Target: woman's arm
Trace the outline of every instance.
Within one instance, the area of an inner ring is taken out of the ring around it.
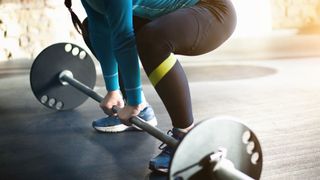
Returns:
[[[111,32],[111,39],[113,47],[113,51],[118,63],[121,72],[123,77],[124,84],[128,99],[127,100],[129,105],[137,105],[142,102],[141,91],[141,86],[140,71],[138,55],[136,47],[134,29],[133,30],[132,0],[107,0],[105,10],[107,19]]]

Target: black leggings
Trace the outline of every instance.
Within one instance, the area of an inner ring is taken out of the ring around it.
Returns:
[[[208,2],[201,2],[194,6],[187,8],[180,9],[156,19],[142,26],[137,27],[136,32],[136,39],[139,55],[144,68],[148,76],[165,60],[169,57],[171,53],[191,56],[203,54],[211,51],[218,47],[231,36],[235,28],[236,22],[235,12],[233,6],[229,0],[207,0]],[[174,127],[179,128],[185,128],[189,126],[193,123],[193,118],[190,94],[187,78],[179,62],[176,62],[170,70],[159,82],[155,87],[157,92],[161,98],[170,116]],[[142,20],[137,22],[138,25]]]
[[[235,29],[236,21],[235,11],[230,0],[203,0],[194,6],[180,9],[151,21],[138,17],[134,17],[134,27],[136,35],[136,41],[141,62],[148,76],[164,62],[169,57],[171,53],[191,56],[203,54],[211,51],[218,47],[229,38]],[[177,60],[173,66],[155,86],[156,90],[163,102],[171,118],[173,126],[177,128],[185,128],[190,126],[193,122],[193,115],[189,88],[187,79],[182,67]]]

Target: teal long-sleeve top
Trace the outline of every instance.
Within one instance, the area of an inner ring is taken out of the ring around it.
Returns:
[[[121,72],[127,96],[127,103],[130,105],[139,105],[142,101],[140,72],[138,56],[135,42],[135,38],[132,19],[133,15],[149,19],[154,19],[158,17],[171,12],[177,9],[190,6],[195,4],[200,0],[82,0],[82,3],[88,15],[91,44],[94,49],[97,58],[100,62],[106,84],[107,91],[119,90],[118,70],[118,66]]]

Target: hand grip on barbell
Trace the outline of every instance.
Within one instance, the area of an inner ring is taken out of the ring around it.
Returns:
[[[129,121],[136,126],[147,132],[151,135],[163,142],[171,147],[176,148],[178,145],[178,141],[175,139],[167,135],[157,128],[150,125],[144,121],[144,120],[137,116],[133,116]],[[103,99],[103,97],[84,84],[67,74],[63,72],[60,73],[63,74],[59,76],[61,80],[65,81],[76,88],[95,100],[100,103]],[[120,107],[113,106],[112,110],[116,113],[120,111]]]
[[[171,147],[176,148],[178,145],[179,144],[177,140],[169,136],[164,133],[159,129],[147,123],[141,118],[137,116],[134,116],[129,119],[129,122],[133,124],[138,127],[147,132],[151,135],[163,142]],[[116,106],[113,106],[112,109],[114,113],[116,113],[120,111],[120,108]]]

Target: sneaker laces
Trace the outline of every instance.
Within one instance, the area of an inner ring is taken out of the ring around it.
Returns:
[[[161,153],[169,154],[167,155],[172,155],[173,149],[174,148],[170,147],[164,143],[163,143],[157,148],[163,152]],[[168,135],[172,136],[173,134],[172,130],[168,130],[167,132],[167,136]]]

